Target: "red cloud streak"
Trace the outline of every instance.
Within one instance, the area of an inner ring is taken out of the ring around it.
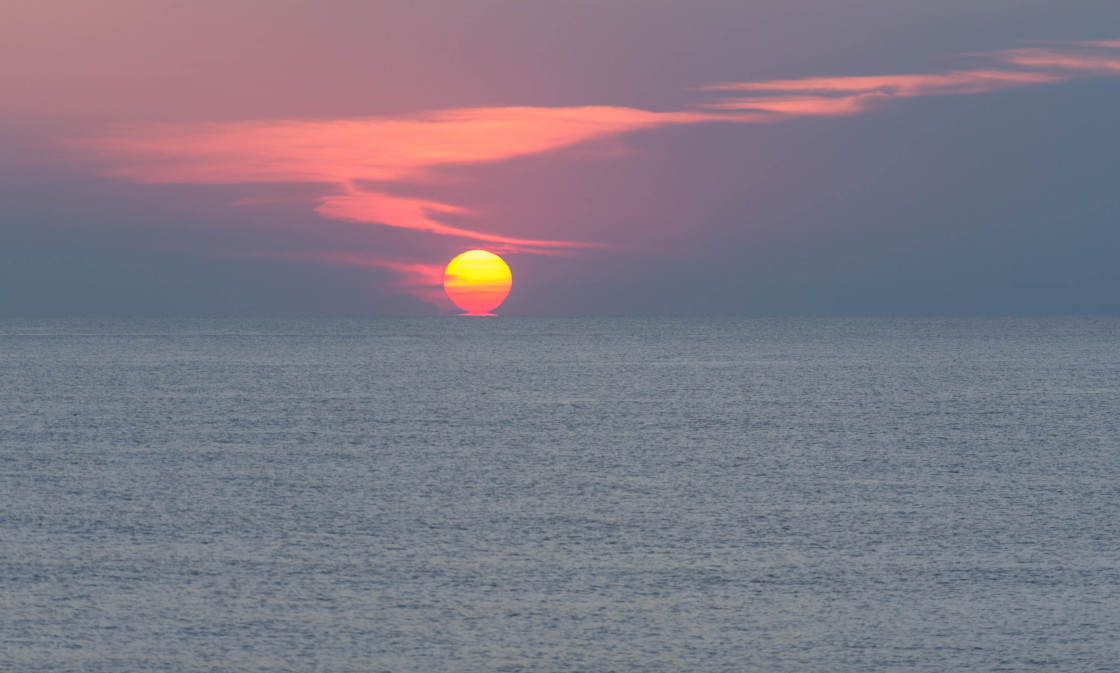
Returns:
[[[748,95],[715,102],[705,106],[713,109],[770,113],[773,121],[794,117],[813,116],[837,116],[858,114],[889,100],[938,95],[983,94],[1027,86],[1054,83],[1081,77],[1114,75],[1120,73],[1120,41],[1074,43],[1063,48],[1007,50],[978,55],[996,63],[995,67],[954,70],[942,73],[871,76],[851,76],[726,83],[707,86],[702,90],[728,92],[741,92]]]

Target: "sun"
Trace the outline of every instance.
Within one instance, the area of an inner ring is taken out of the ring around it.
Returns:
[[[484,250],[471,250],[458,255],[449,262],[444,272],[444,289],[450,300],[468,316],[494,316],[491,312],[505,300],[511,290],[512,276],[509,267],[499,256]]]

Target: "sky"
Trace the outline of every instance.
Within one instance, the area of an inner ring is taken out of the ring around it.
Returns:
[[[436,315],[457,312],[441,289],[443,266],[462,251],[481,248],[503,256],[514,281],[501,315],[901,315],[1120,314],[1120,4],[1112,0],[938,0],[756,0],[376,0],[191,0],[0,0],[0,316]]]

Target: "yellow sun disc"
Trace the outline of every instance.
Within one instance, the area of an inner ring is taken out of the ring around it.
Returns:
[[[456,306],[472,316],[493,315],[491,311],[499,306],[509,294],[512,283],[512,275],[508,266],[501,258],[494,254],[483,250],[472,250],[458,255],[449,262],[444,273],[444,289],[450,299]]]

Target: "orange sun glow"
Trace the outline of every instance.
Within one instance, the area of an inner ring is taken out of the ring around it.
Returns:
[[[512,277],[509,267],[498,255],[482,250],[471,250],[458,255],[449,262],[444,273],[444,289],[450,300],[468,316],[493,316],[491,312],[505,300],[511,289]]]

